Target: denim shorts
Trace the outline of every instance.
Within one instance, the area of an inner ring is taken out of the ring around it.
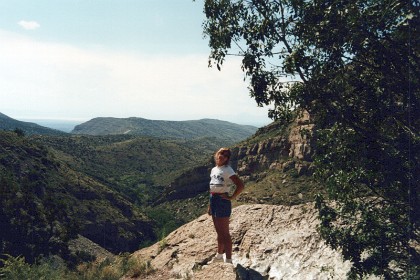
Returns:
[[[216,195],[210,194],[210,202],[211,212],[212,216],[217,217],[230,217],[231,215],[232,210],[231,201],[226,199],[223,199],[220,195]]]

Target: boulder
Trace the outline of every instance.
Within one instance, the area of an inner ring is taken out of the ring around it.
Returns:
[[[259,204],[242,205],[233,209],[230,227],[233,243],[233,265],[222,263],[210,263],[216,252],[216,236],[211,217],[206,214],[172,232],[166,238],[151,246],[135,252],[132,256],[145,262],[149,261],[155,270],[153,274],[141,279],[154,279],[165,274],[165,279],[273,279],[336,279],[344,279],[351,266],[348,261],[343,261],[340,253],[327,246],[317,233],[316,228],[318,224],[317,213],[313,203],[292,206],[266,205]]]

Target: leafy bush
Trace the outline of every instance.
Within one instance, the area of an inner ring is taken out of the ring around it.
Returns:
[[[15,280],[20,280],[24,279],[29,280],[38,280],[42,279],[55,280],[59,280],[72,279],[67,273],[65,268],[60,266],[58,267],[51,262],[44,262],[40,264],[34,264],[32,265],[26,262],[23,256],[14,257],[9,255],[5,255],[6,258],[0,260],[2,264],[0,267],[0,279]]]
[[[80,264],[75,271],[70,270],[63,265],[52,260],[44,260],[35,264],[30,264],[26,262],[24,257],[20,256],[16,257],[4,254],[5,258],[1,259],[0,274],[0,279],[15,280],[75,280],[117,280],[126,275],[130,277],[138,277],[152,273],[154,271],[149,262],[144,262],[137,258],[126,255],[120,255],[114,260],[104,259],[100,261],[96,261]]]

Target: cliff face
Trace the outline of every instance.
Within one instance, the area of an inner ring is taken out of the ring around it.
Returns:
[[[351,263],[343,261],[339,253],[333,250],[322,241],[315,228],[318,224],[317,213],[313,203],[293,206],[262,205],[258,204],[240,206],[233,209],[230,227],[233,243],[233,258],[234,266],[222,263],[211,263],[211,259],[215,255],[217,248],[216,236],[211,217],[205,214],[174,231],[163,240],[149,247],[135,252],[132,257],[144,261],[150,261],[155,272],[144,279],[177,279],[188,276],[188,279],[320,279],[343,279],[350,268]]]
[[[312,160],[311,137],[315,126],[310,121],[309,114],[305,113],[293,122],[286,131],[280,134],[258,142],[254,144],[235,147],[233,150],[232,165],[236,165],[239,175],[244,176],[251,176],[256,173],[269,169],[278,169],[285,170],[295,168],[300,174],[304,174],[308,169]],[[259,132],[262,134],[269,134],[274,128],[267,127],[264,131]]]
[[[295,168],[298,175],[307,174],[311,172],[312,153],[313,152],[311,138],[314,130],[314,126],[310,121],[309,114],[304,113],[292,123],[287,126],[278,123],[274,123],[258,130],[254,137],[243,142],[232,148],[232,154],[230,164],[237,172],[242,179],[246,181],[257,179],[261,174],[270,169],[286,171]],[[186,172],[179,177],[167,187],[164,194],[159,202],[168,201],[193,197],[200,193],[208,191],[208,183],[210,170],[214,165],[210,160],[207,164]]]

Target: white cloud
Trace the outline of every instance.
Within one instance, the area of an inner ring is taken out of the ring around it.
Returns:
[[[214,118],[242,123],[268,123],[267,109],[257,107],[255,103],[249,96],[238,61],[231,61],[225,64],[221,72],[207,67],[207,55],[186,55],[182,56],[160,55],[146,55],[142,54],[110,51],[99,48],[93,49],[83,49],[67,45],[41,42],[0,30],[0,105],[0,112],[7,114],[9,112],[27,118],[47,118],[88,119],[101,116],[116,117],[142,117],[152,119],[181,120],[205,118]]]
[[[40,26],[40,24],[39,23],[35,21],[30,21],[22,20],[18,22],[18,26],[19,25],[26,30],[34,30],[39,28]]]

